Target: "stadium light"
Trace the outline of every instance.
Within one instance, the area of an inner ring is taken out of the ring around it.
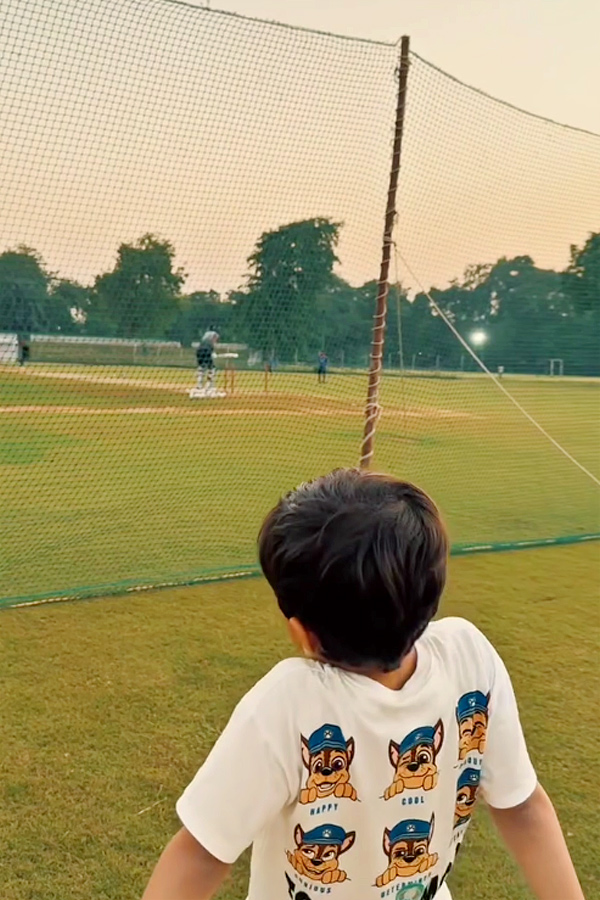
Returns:
[[[489,338],[488,334],[482,330],[475,330],[470,334],[469,339],[473,346],[478,347],[483,347],[487,342]]]

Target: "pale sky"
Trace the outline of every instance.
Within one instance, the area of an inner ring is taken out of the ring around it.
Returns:
[[[52,271],[87,282],[113,266],[118,245],[150,231],[172,241],[178,262],[189,274],[186,290],[235,289],[242,283],[254,244],[262,232],[302,218],[325,216],[342,223],[339,273],[355,285],[378,276],[396,97],[397,38],[408,32],[415,52],[410,71],[396,242],[424,287],[443,285],[469,265],[528,252],[540,266],[565,266],[571,243],[581,244],[591,230],[600,230],[600,138],[522,114],[442,75],[429,62],[476,87],[540,115],[600,132],[600,54],[595,47],[600,29],[600,2],[588,0],[402,0],[286,0],[219,0],[228,10],[364,38],[348,40],[280,27],[163,0],[0,0],[0,250],[23,243],[38,249]],[[414,287],[416,283],[400,268],[399,278]],[[441,15],[450,6],[452,21]]]
[[[600,133],[600,47],[600,0],[282,0],[212,0],[212,7],[283,21],[293,24],[377,40],[394,41],[404,34],[410,35],[414,51],[461,80],[539,115]]]

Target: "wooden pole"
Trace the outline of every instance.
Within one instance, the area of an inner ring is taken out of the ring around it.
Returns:
[[[372,462],[374,450],[374,436],[379,415],[379,398],[389,290],[389,277],[396,212],[396,206],[401,159],[405,115],[408,74],[410,63],[410,40],[408,36],[403,36],[401,42],[398,95],[392,161],[385,218],[382,256],[374,322],[363,440],[361,450],[360,467],[367,470]]]

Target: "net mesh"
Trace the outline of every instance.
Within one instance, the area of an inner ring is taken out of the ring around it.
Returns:
[[[256,524],[282,491],[333,466],[355,464],[360,453],[371,334],[396,110],[398,47],[294,29],[164,0],[0,0],[0,168],[5,191],[0,210],[0,516],[3,601],[242,573],[254,565]],[[409,77],[395,260],[375,454],[376,464],[429,487],[447,514],[454,542],[515,541],[598,531],[598,501],[593,482],[534,427],[475,365],[430,305],[430,293],[493,368],[505,366],[504,383],[566,450],[597,474],[598,308],[591,300],[600,216],[600,139],[529,117],[465,87],[413,55]],[[201,342],[207,331],[219,332],[217,348]]]
[[[378,464],[386,468],[401,458],[403,473],[428,487],[447,513],[454,536],[466,542],[506,542],[598,531],[600,459],[599,455],[600,293],[600,137],[526,114],[462,84],[413,54],[410,69],[396,244],[396,277],[410,298],[390,303],[387,346],[388,372],[382,384],[382,414],[376,446]],[[462,345],[439,313],[444,312],[468,346]],[[402,376],[394,379],[392,367],[400,365],[400,346],[404,365]],[[499,384],[485,374],[469,350],[493,373]]]

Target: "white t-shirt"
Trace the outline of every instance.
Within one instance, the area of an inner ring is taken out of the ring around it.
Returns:
[[[397,900],[446,900],[450,896],[445,882],[465,834],[478,792],[494,807],[507,808],[520,804],[532,794],[538,781],[528,755],[510,679],[498,654],[476,627],[461,618],[447,618],[431,624],[417,644],[418,660],[415,672],[402,689],[396,692],[369,678],[308,660],[290,659],[279,664],[243,698],[201,769],[178,801],[177,812],[184,826],[214,857],[231,864],[251,843],[253,847],[248,900],[300,900],[327,895],[336,900],[365,900],[391,897]]]

